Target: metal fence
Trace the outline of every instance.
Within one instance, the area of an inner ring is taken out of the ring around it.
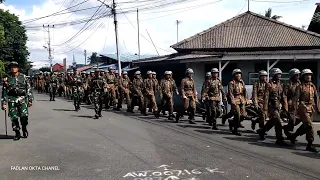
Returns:
[[[255,81],[259,80],[259,73],[249,73],[249,85],[253,85]],[[281,77],[280,79],[282,83],[283,83],[287,82],[290,78],[289,77],[289,73],[282,73]]]

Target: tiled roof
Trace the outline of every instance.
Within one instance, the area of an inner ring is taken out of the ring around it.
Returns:
[[[213,27],[175,44],[171,46],[173,48],[177,50],[188,49],[209,49],[213,50],[217,49],[238,48],[247,48],[292,47],[311,47],[320,46],[320,35],[316,33],[298,28],[266,17],[252,12],[248,11]]]
[[[120,57],[121,62],[131,62],[139,59],[139,56],[138,55],[130,54],[121,54]],[[99,54],[102,56],[108,57],[112,59],[117,60],[117,55],[115,54]],[[140,55],[140,59],[143,59],[158,56],[156,55]]]

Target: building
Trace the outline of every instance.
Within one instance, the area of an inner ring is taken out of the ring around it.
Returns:
[[[269,70],[274,67],[280,68],[284,73],[282,77],[284,81],[288,79],[287,72],[293,67],[301,69],[308,68],[314,72],[314,83],[320,86],[319,74],[320,64],[318,61],[320,58],[320,35],[316,33],[292,26],[252,12],[248,11],[190,37],[171,46],[177,53],[159,57],[138,60],[133,62],[133,65],[138,66],[144,74],[148,70],[154,70],[162,75],[164,71],[169,70],[173,71],[176,82],[180,82],[183,76],[186,68],[192,68],[195,72],[194,77],[199,93],[205,77],[205,73],[211,70],[211,68],[216,68],[220,69],[220,78],[225,87],[231,79],[233,69],[240,68],[243,74],[243,79],[246,84],[252,84],[258,77],[257,72],[261,70]]]
[[[60,72],[64,71],[64,65],[61,63],[56,63],[56,64],[52,66],[52,71],[55,72]]]

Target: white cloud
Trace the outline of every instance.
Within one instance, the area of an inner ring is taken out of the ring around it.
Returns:
[[[220,2],[215,3],[211,0],[206,0],[196,1],[194,0],[189,3],[176,4],[168,7],[148,10],[143,10],[144,7],[149,7],[152,5],[140,4],[140,31],[143,36],[140,37],[141,54],[157,54],[145,29],[147,29],[160,54],[168,54],[168,52],[175,52],[169,46],[176,43],[176,26],[175,21],[180,19],[179,32],[179,40],[187,38],[210,27],[233,17],[247,10],[245,1],[224,0]],[[57,26],[51,30],[51,41],[54,52],[54,62],[61,63],[63,58],[67,57],[67,63],[71,65],[73,52],[78,63],[83,63],[84,59],[83,50],[86,49],[89,55],[91,52],[108,53],[116,53],[115,42],[114,27],[112,17],[102,19],[98,20],[96,24],[92,26],[68,43],[62,43],[69,39],[81,29],[84,24],[73,26],[62,27]],[[35,29],[28,28],[27,34],[29,40],[27,45],[31,54],[29,58],[38,67],[47,64],[48,53],[43,47],[48,40],[48,34],[41,26],[44,24],[57,24],[61,22],[77,20],[90,17],[96,9],[90,9],[92,10],[71,13],[58,16],[54,16],[25,24],[27,27],[34,26],[40,26]],[[279,20],[295,26],[308,25],[315,9],[315,1],[307,1],[298,3],[263,3],[256,0],[250,4],[251,11],[258,13],[263,14],[268,7],[272,8],[274,14],[284,16]],[[123,3],[131,0],[118,0],[118,12],[130,10],[126,15],[118,14],[119,30],[119,43],[120,53],[129,53],[133,54],[138,52],[137,41],[136,16],[134,7],[138,6],[134,3]],[[25,9],[18,9],[11,5],[6,5],[0,4],[0,8],[8,10],[18,15],[22,21],[48,15],[68,7],[73,0],[66,0],[64,7],[61,7],[62,0],[46,0],[40,5],[33,5],[32,12],[28,13]],[[86,8],[101,5],[97,0],[90,0],[79,7],[78,9]],[[72,6],[83,1],[78,0],[73,2]],[[101,28],[95,28],[100,24]],[[107,0],[107,5],[111,2]],[[284,0],[279,1],[284,2]]]

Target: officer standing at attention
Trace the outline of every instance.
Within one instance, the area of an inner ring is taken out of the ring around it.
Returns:
[[[91,80],[89,85],[91,89],[91,93],[93,93],[93,100],[95,112],[95,119],[97,119],[102,116],[101,112],[102,112],[103,99],[104,89],[105,83],[103,79],[100,75],[99,69],[96,69],[94,74],[95,74],[93,78]]]
[[[21,136],[20,131],[20,127],[18,119],[20,116],[20,121],[22,128],[23,137],[26,138],[28,137],[27,124],[28,126],[28,107],[32,107],[33,98],[33,94],[30,86],[25,75],[19,72],[19,66],[17,62],[11,62],[9,65],[11,71],[7,78],[3,84],[1,104],[3,110],[6,110],[8,107],[8,114],[11,119],[12,123],[12,127],[15,132],[14,140],[19,140]]]
[[[320,110],[319,99],[316,86],[312,83],[312,71],[309,69],[304,69],[301,74],[302,78],[302,83],[298,86],[295,100],[295,104],[298,104],[298,114],[303,124],[299,127],[297,131],[290,137],[291,143],[295,144],[295,139],[299,136],[306,134],[306,139],[308,143],[306,149],[308,151],[314,152],[318,152],[314,145],[313,144],[314,139],[313,122],[313,114],[314,112],[313,103],[315,104],[317,109],[316,110],[318,114],[320,114]]]
[[[265,125],[263,129],[259,129],[258,132],[259,135],[261,140],[265,140],[265,132],[267,132],[273,127],[275,127],[276,137],[277,139],[276,144],[279,145],[287,145],[285,144],[282,132],[282,127],[280,115],[280,109],[282,105],[283,99],[283,87],[281,82],[280,79],[282,72],[279,68],[275,68],[273,69],[272,69],[270,74],[272,78],[269,83],[268,83],[265,91],[264,106],[264,110],[266,114],[268,113],[270,119]]]
[[[197,93],[195,86],[195,83],[192,77],[194,73],[194,71],[190,68],[188,68],[185,73],[186,75],[186,76],[181,82],[181,94],[184,107],[181,112],[178,112],[176,116],[176,123],[178,123],[180,118],[180,117],[184,115],[185,111],[189,110],[189,123],[192,124],[196,124],[195,121],[195,117],[194,119],[196,109]]]

